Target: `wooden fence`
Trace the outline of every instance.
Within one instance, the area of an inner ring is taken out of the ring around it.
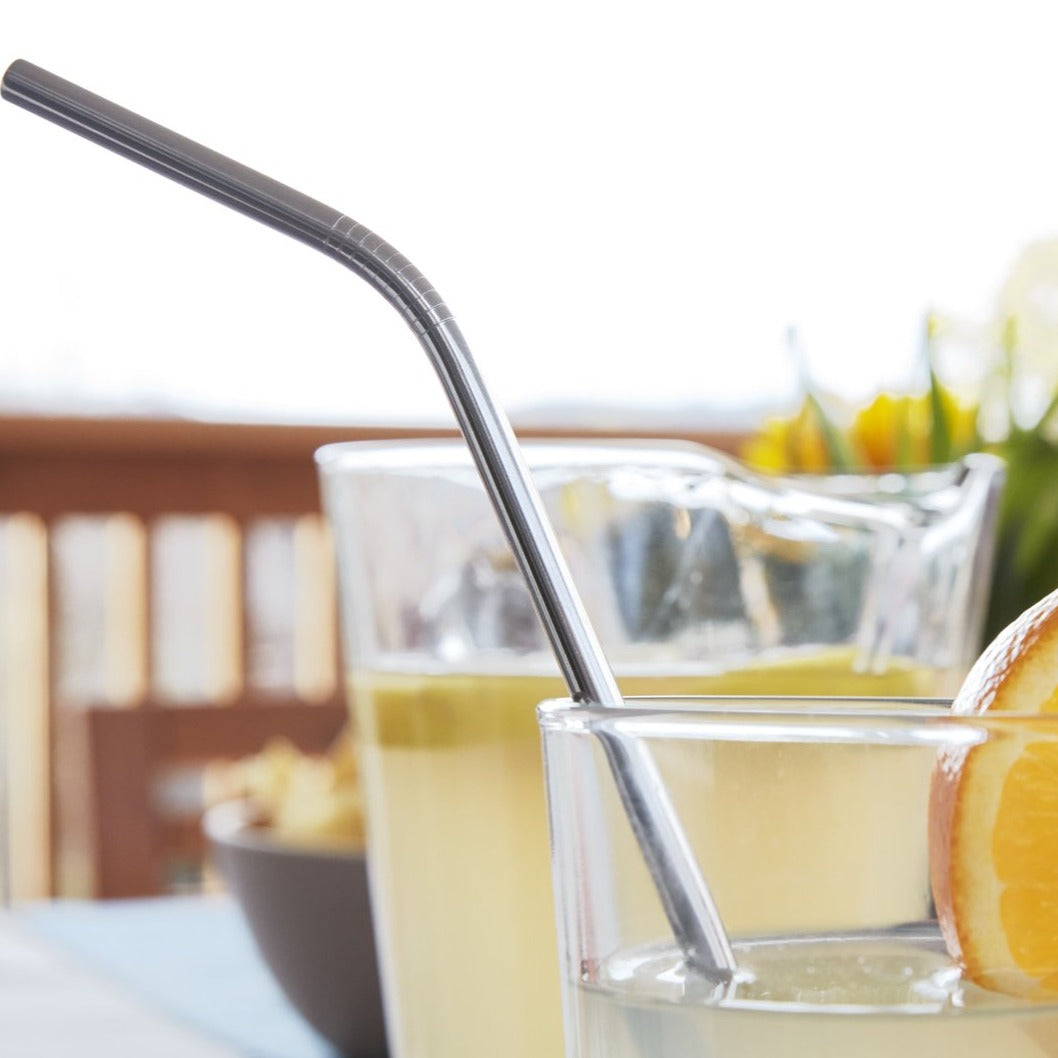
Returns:
[[[0,874],[6,897],[146,895],[198,884],[202,862],[200,774],[205,760],[254,753],[270,736],[282,733],[307,750],[322,750],[344,723],[330,542],[320,513],[313,451],[330,441],[443,435],[446,430],[237,425],[179,421],[0,418],[0,784]],[[705,433],[693,439],[730,450],[734,437]]]

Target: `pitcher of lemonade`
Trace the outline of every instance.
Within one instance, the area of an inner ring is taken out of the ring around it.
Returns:
[[[325,507],[335,534],[349,696],[361,751],[372,889],[390,1044],[394,1058],[562,1058],[563,1040],[544,788],[535,706],[565,692],[546,635],[462,441],[356,443],[327,446],[317,454]],[[951,696],[980,647],[1003,465],[985,454],[919,473],[794,479],[761,478],[720,454],[692,444],[634,441],[525,443],[524,452],[588,613],[626,695],[805,695],[936,698]]]

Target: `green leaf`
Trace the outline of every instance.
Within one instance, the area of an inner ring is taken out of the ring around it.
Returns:
[[[849,442],[827,414],[811,380],[806,358],[802,349],[797,329],[791,326],[787,331],[787,346],[803,390],[805,394],[805,401],[818,425],[828,460],[832,468],[839,471],[849,471],[856,465]]]
[[[942,389],[935,371],[931,368],[929,373],[930,383],[929,399],[930,411],[930,458],[933,463],[938,464],[950,462],[953,457],[953,450],[950,427],[943,399]]]
[[[913,461],[909,402],[904,401],[899,405],[901,412],[896,424],[895,450],[895,466],[901,468],[909,468]]]
[[[938,329],[936,317],[933,313],[927,313],[923,336],[923,356],[929,379],[930,430],[929,445],[930,461],[935,464],[949,463],[953,457],[951,430],[943,398],[943,391],[935,369],[934,340]]]
[[[819,398],[809,390],[806,394],[806,400],[818,424],[828,459],[833,469],[840,471],[848,471],[854,468],[855,462],[849,441],[828,416]]]
[[[1028,607],[1058,586],[1058,447],[1033,432],[1017,431],[994,449],[1007,463],[1006,482],[1001,502],[995,563],[990,594],[986,636],[990,639]]]
[[[1033,432],[1042,433],[1049,421],[1058,409],[1058,392],[1056,392],[1035,425]]]

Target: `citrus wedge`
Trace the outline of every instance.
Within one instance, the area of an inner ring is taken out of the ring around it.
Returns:
[[[1058,995],[1058,592],[1054,592],[1022,614],[988,646],[966,678],[953,704],[953,711],[965,714],[1000,713],[1034,714],[996,730],[987,741],[968,749],[943,754],[932,781],[930,812],[930,860],[933,895],[946,945],[968,978],[984,986],[1014,995]],[[1046,714],[1054,714],[1054,725],[1047,723]]]

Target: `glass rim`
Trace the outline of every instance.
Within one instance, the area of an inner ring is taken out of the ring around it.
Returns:
[[[1020,732],[1048,738],[1058,737],[1058,713],[999,712],[970,714],[953,712],[947,698],[748,695],[740,696],[627,696],[619,707],[582,703],[569,698],[546,699],[537,706],[538,725],[542,733],[621,735],[628,738],[846,742],[880,738],[898,744],[976,744],[1002,732]],[[753,737],[753,731],[771,731],[770,735]]]
[[[854,716],[930,719],[957,715],[950,712],[951,698],[909,697],[891,696],[744,694],[740,695],[625,695],[621,706],[617,707],[579,701],[569,697],[547,698],[538,704],[537,711],[541,721],[560,726],[568,718],[579,724],[585,722],[605,722],[613,718],[672,715],[690,719],[710,720],[716,718],[736,717],[751,720],[781,716],[822,722]]]
[[[594,437],[557,435],[553,437],[520,438],[518,443],[530,465],[541,467],[589,467],[636,466],[694,470],[701,470],[703,463],[725,464],[732,459],[727,454],[690,440],[643,437]],[[474,468],[474,463],[467,443],[461,437],[424,437],[331,442],[318,447],[313,454],[321,473],[334,473],[351,470],[388,471],[417,471],[434,468]],[[625,452],[632,458],[617,459]]]
[[[314,460],[322,468],[362,467],[411,467],[419,465],[412,456],[417,453],[428,455],[441,466],[471,466],[472,460],[466,440],[458,435],[381,438],[328,442],[314,450]],[[700,466],[703,458],[726,462],[739,462],[727,452],[688,438],[629,435],[597,436],[557,435],[518,438],[519,447],[542,457],[553,451],[576,451],[581,454],[597,453],[590,462],[603,461],[617,451],[626,450],[641,454],[666,454],[678,467],[688,458],[690,466]],[[832,470],[823,474],[795,473],[775,475],[775,479],[808,485],[821,477],[845,480],[940,476],[960,467],[1001,467],[1003,461],[991,453],[973,452],[944,463],[898,468],[858,468],[850,470]]]

